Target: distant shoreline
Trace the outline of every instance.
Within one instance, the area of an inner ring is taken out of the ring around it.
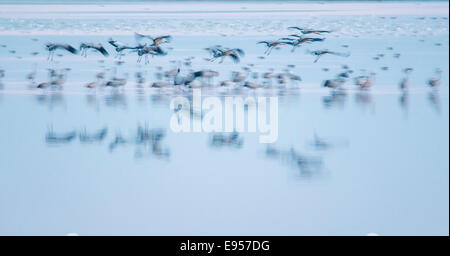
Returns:
[[[0,35],[41,35],[64,34],[69,35],[92,34],[127,35],[137,31],[152,31],[157,34],[164,34],[169,33],[173,35],[240,34],[242,29],[253,28],[246,31],[246,35],[261,35],[261,24],[266,23],[264,31],[274,35],[286,33],[285,28],[293,22],[302,23],[314,23],[318,16],[326,29],[332,29],[343,30],[340,36],[353,36],[358,33],[367,33],[371,28],[373,33],[378,34],[383,31],[373,27],[371,22],[358,22],[359,26],[345,26],[341,17],[367,17],[366,21],[387,17],[391,20],[400,17],[406,18],[395,24],[386,20],[385,25],[397,30],[396,34],[448,34],[448,27],[443,27],[437,31],[427,31],[426,21],[418,32],[410,26],[419,18],[431,17],[448,23],[449,9],[449,2],[382,2],[338,3],[320,4],[316,2],[290,3],[277,4],[266,2],[259,4],[246,2],[242,3],[211,3],[199,2],[186,5],[180,2],[159,3],[155,4],[143,3],[136,5],[106,4],[98,5],[56,5],[2,5],[0,9]],[[196,26],[201,24],[206,25],[205,20],[214,21],[206,27]],[[228,26],[238,20],[243,26]]]
[[[410,3],[421,2],[425,3],[440,2],[450,2],[447,0],[323,0],[325,1],[317,0],[247,0],[242,1],[236,0],[230,0],[232,1],[224,0],[133,0],[131,1],[121,0],[50,0],[0,0],[0,5],[6,4],[9,5],[22,5],[26,4],[39,5],[52,5],[56,4],[61,5],[79,5],[86,4],[90,5],[103,4],[121,4],[126,5],[160,3],[181,3],[185,4],[203,3],[201,4],[210,3],[227,3],[232,4],[255,3],[271,3],[276,4],[291,3],[295,3],[299,4],[304,3],[314,3],[318,4],[335,3]]]
[[[153,3],[147,2],[143,2],[132,4],[109,3],[95,4],[91,3],[79,4],[72,4],[66,3],[62,5],[54,3],[40,4],[32,3],[26,5],[31,8],[24,8],[22,4],[3,4],[0,10],[0,18],[19,18],[24,15],[28,18],[34,18],[28,15],[41,16],[49,16],[61,18],[57,15],[73,14],[74,16],[87,14],[110,15],[144,14],[149,15],[184,14],[205,14],[216,15],[233,13],[238,14],[242,13],[258,15],[270,13],[291,13],[321,15],[437,15],[449,15],[448,9],[449,3],[445,1],[436,2],[434,1],[403,1],[399,2],[389,1],[368,1],[351,3],[347,1],[330,2],[326,4],[311,1],[303,2],[278,2],[264,1],[264,3],[246,2],[224,2],[220,1],[214,2],[191,2],[187,6],[185,2],[169,1],[168,3],[158,1]],[[390,8],[385,8],[387,4]]]

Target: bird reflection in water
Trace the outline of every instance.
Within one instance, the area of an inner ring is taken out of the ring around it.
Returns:
[[[285,164],[293,166],[299,170],[299,174],[300,178],[304,178],[307,179],[321,176],[323,173],[323,162],[321,157],[317,157],[307,156],[299,153],[292,147],[288,150],[280,150],[272,146],[267,146],[265,154],[267,158],[276,159]]]
[[[87,105],[92,107],[98,112],[100,108],[99,104],[97,100],[97,96],[96,94],[92,94],[90,93],[86,95],[86,101]]]
[[[401,107],[405,114],[405,117],[408,117],[408,110],[409,100],[409,96],[408,92],[404,92],[400,95],[399,100],[399,102]]]
[[[330,95],[326,96],[325,95],[322,99],[323,105],[324,103],[325,108],[343,108],[345,104],[347,97],[347,93],[343,90],[334,90],[330,92]]]
[[[87,133],[86,129],[83,129],[83,130],[79,135],[80,142],[85,143],[102,142],[105,138],[107,135],[108,131],[107,127],[104,128],[94,133],[90,134]]]
[[[157,94],[153,94],[150,99],[152,103],[152,104],[157,105],[164,106],[168,106],[170,101],[170,97],[166,95]]]
[[[183,108],[183,103],[176,100],[174,106],[175,104],[174,112],[177,116],[177,120],[180,125],[182,120],[181,117],[184,115],[190,117],[192,117],[194,121],[199,121],[203,120],[203,112],[199,109],[192,107],[188,107],[184,106]],[[192,95],[185,96],[189,101],[189,106],[193,106],[193,99]]]
[[[161,142],[165,135],[164,130],[160,129],[151,129],[146,125],[144,126],[139,126],[137,132],[136,140],[136,144],[138,147],[135,156],[138,158],[142,157],[146,155],[152,155],[163,158],[167,158],[170,157],[170,151],[166,148],[162,147]]]
[[[436,90],[432,90],[434,91],[429,92],[428,97],[428,99],[431,105],[436,111],[439,115],[441,111],[441,106],[438,92]]]
[[[224,147],[237,148],[241,148],[243,144],[243,139],[240,137],[238,132],[233,132],[229,134],[214,134],[211,136],[210,145],[213,147]]]
[[[126,97],[123,93],[119,92],[110,92],[112,93],[105,96],[105,100],[106,106],[114,107],[118,107],[124,109],[126,109],[127,105],[127,101]]]
[[[144,88],[137,88],[136,91],[136,97],[137,101],[141,106],[145,105],[146,101],[145,91]]]
[[[307,143],[308,146],[318,151],[325,151],[340,147],[347,147],[348,145],[348,141],[344,139],[337,139],[323,138],[319,136],[315,132],[313,140]]]
[[[55,107],[57,106],[61,106],[65,107],[66,106],[65,102],[66,103],[63,93],[59,92],[55,92],[53,93],[48,93],[50,94],[45,93],[39,94],[35,96],[38,103],[39,104],[46,106],[51,110]]]
[[[369,91],[361,90],[355,94],[355,102],[362,107],[361,108],[361,109],[365,109],[368,108],[373,111],[375,110],[375,105],[371,94]]]
[[[128,143],[127,142],[127,140],[120,134],[116,134],[114,139],[113,140],[109,145],[109,149],[111,153],[116,147],[120,145]]]
[[[77,134],[76,131],[74,131],[63,133],[56,133],[54,132],[52,126],[47,133],[45,139],[46,143],[52,145],[62,144],[66,144],[72,141],[76,138]]]

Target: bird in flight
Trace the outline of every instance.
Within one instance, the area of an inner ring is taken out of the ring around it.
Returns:
[[[99,43],[100,44],[86,43],[81,43],[79,48],[82,56],[87,57],[87,51],[88,49],[92,49],[99,52],[104,56],[106,57],[110,55],[109,54],[103,46],[103,45]]]
[[[315,64],[323,55],[328,54],[339,56],[346,57],[350,56],[350,53],[343,53],[337,52],[326,50],[318,50],[314,51],[309,51],[307,52],[313,55],[317,57],[316,58],[314,62]]]
[[[244,51],[242,49],[236,48],[232,49],[226,48],[224,48],[220,46],[213,46],[215,47],[205,48],[210,52],[211,56],[211,57],[210,61],[214,61],[219,58],[221,58],[220,64],[224,61],[225,57],[229,56],[233,61],[235,63],[239,63],[240,59],[240,57],[245,55]]]
[[[320,35],[324,33],[331,33],[331,31],[327,30],[315,30],[302,28],[294,26],[290,27],[287,28],[289,29],[294,29],[299,31],[303,34],[305,35],[306,34],[315,34]]]
[[[265,52],[263,52],[267,55],[269,55],[273,49],[274,48],[281,45],[285,45],[287,43],[284,41],[261,41],[256,44],[265,44],[267,48]]]
[[[67,51],[73,54],[77,54],[78,53],[77,49],[68,44],[61,44],[50,43],[46,44],[46,49],[48,50],[49,54],[47,59],[49,60],[53,60],[54,52],[58,49],[66,50]]]

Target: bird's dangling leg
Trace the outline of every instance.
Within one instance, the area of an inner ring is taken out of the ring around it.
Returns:
[[[321,55],[320,55],[315,59],[314,63],[315,63],[320,59]]]

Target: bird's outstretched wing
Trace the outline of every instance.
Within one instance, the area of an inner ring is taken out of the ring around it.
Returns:
[[[292,37],[303,38],[303,36],[298,34],[289,34],[291,35],[288,35]]]
[[[245,52],[241,49],[240,48],[236,48],[231,50],[234,52],[235,52],[241,56],[245,56]]]
[[[350,55],[349,51],[348,53],[333,52],[329,52],[327,53],[331,54],[344,57],[349,57]]]
[[[214,46],[209,48],[206,48],[213,57],[217,57],[223,54],[226,51],[219,45]]]
[[[154,38],[154,40],[163,39],[168,40],[166,41],[171,41],[172,37],[173,36],[167,35],[163,35],[165,36],[161,36]]]
[[[68,44],[62,44],[64,45],[60,45],[60,47],[72,53],[73,54],[77,54],[78,52],[79,51],[70,45]]]
[[[239,54],[233,53],[229,55],[232,59],[234,63],[239,63],[240,59],[238,55]]]
[[[97,49],[102,55],[106,57],[110,55],[109,54],[104,47],[100,44],[94,49]]]
[[[270,42],[264,41],[259,41],[261,42],[257,42],[257,44],[266,44],[266,46],[270,46],[272,44]]]
[[[112,46],[116,48],[120,46],[119,45],[120,43],[118,41],[114,40],[111,38],[108,40],[108,43],[112,45]]]
[[[314,30],[314,32],[319,33],[331,33],[331,31],[327,30]]]
[[[290,26],[292,27],[288,27],[288,29],[293,29],[301,31],[304,31],[305,29],[295,26]]]
[[[293,41],[297,39],[289,38],[280,38],[279,40]]]
[[[149,39],[153,41],[154,40],[151,36],[147,35],[140,34],[136,32],[135,31],[135,35],[134,33],[136,41],[139,41],[143,39],[144,38],[145,38]]]
[[[167,54],[167,52],[163,51],[163,50],[162,48],[158,46],[159,47],[154,48],[153,51],[158,55],[163,55],[163,56]]]

